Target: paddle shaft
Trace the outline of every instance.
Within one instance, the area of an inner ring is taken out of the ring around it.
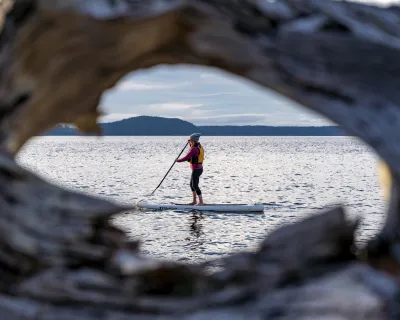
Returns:
[[[175,164],[176,162],[174,161],[172,165],[159,184],[155,189],[150,195],[150,196],[154,194],[154,193],[161,185],[164,180]],[[178,159],[182,153],[183,153],[187,146],[189,142],[187,142],[185,146],[180,153],[176,159]]]

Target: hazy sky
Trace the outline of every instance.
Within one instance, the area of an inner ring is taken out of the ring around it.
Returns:
[[[185,66],[160,66],[144,71],[136,72],[127,76],[120,81],[116,87],[104,94],[101,104],[101,108],[107,115],[101,121],[113,121],[139,115],[174,117],[189,121],[197,125],[222,125],[226,124],[249,125],[313,125],[327,125],[332,124],[320,115],[310,111],[271,91],[262,88],[246,80],[212,68]],[[400,3],[400,1],[374,0],[378,4]]]

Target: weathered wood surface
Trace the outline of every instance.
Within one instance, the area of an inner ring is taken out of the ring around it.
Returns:
[[[322,0],[144,0],[140,1],[82,0],[17,0],[11,10],[11,1],[2,0],[0,7],[4,14],[0,42],[0,235],[0,312],[4,319],[89,319],[399,319],[400,312],[398,276],[400,269],[399,235],[400,119],[399,63],[400,37],[400,9],[396,7],[382,8],[352,3]],[[342,208],[335,208],[292,225],[280,228],[268,235],[255,252],[236,254],[219,262],[223,269],[210,274],[203,265],[182,265],[174,262],[156,261],[142,257],[138,242],[129,242],[124,233],[110,224],[109,216],[130,208],[68,191],[44,181],[16,164],[14,157],[29,138],[61,122],[73,122],[83,131],[100,133],[96,123],[98,115],[97,107],[101,94],[129,72],[159,64],[186,63],[218,67],[274,90],[331,119],[366,142],[387,162],[393,175],[386,223],[380,234],[363,248],[357,248],[353,238],[357,222],[347,221]]]

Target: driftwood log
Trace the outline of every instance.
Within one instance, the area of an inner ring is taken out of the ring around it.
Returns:
[[[399,191],[400,169],[400,7],[380,8],[363,4],[323,0],[108,0],[1,0],[1,6],[0,60],[0,318],[9,320],[24,319],[28,320],[203,319],[399,319],[400,225]],[[185,265],[167,261],[155,261],[140,255],[140,243],[128,241],[126,235],[109,222],[110,215],[132,208],[64,190],[41,179],[16,164],[15,156],[28,139],[59,123],[75,123],[81,131],[101,133],[95,121],[99,115],[97,107],[101,94],[129,72],[158,65],[179,63],[214,66],[243,77],[279,93],[333,120],[349,133],[357,136],[374,149],[390,168],[391,180],[386,224],[378,235],[362,247],[357,247],[353,238],[358,221],[348,221],[343,208],[338,207],[276,230],[267,236],[255,252],[238,253],[221,260],[222,269],[209,274],[204,265]]]

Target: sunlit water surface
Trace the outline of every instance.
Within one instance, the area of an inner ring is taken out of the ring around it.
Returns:
[[[281,225],[315,214],[323,208],[341,203],[345,204],[351,218],[363,217],[356,239],[363,242],[377,232],[383,223],[385,205],[379,189],[376,168],[376,157],[369,148],[354,138],[344,137],[203,137],[201,140],[205,148],[206,158],[200,184],[206,203],[262,203],[265,207],[264,214],[193,213],[169,211],[155,212],[150,210],[132,213],[123,213],[114,218],[115,223],[126,230],[130,237],[142,240],[142,253],[158,258],[192,262],[201,262],[221,257],[234,252],[255,249],[263,237],[270,231]],[[153,203],[188,202],[192,199],[189,185],[190,171],[188,163],[177,163],[153,197],[145,198],[159,183],[184,145],[187,137],[40,137],[32,140],[21,153],[18,159],[19,163],[50,181],[73,190],[107,198],[122,203],[133,203],[140,199]]]

